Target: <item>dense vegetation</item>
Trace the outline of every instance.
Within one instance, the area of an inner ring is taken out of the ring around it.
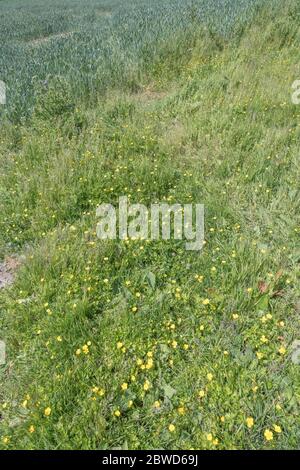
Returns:
[[[26,256],[12,287],[0,290],[0,336],[7,344],[7,364],[0,367],[0,447],[5,449],[110,448],[238,449],[299,448],[300,439],[299,416],[300,384],[295,341],[299,339],[299,230],[299,163],[300,109],[291,102],[291,85],[300,75],[299,1],[236,1],[169,1],[99,0],[79,1],[5,0],[0,2],[1,45],[0,78],[8,85],[8,105],[2,109],[0,136],[0,257],[17,252]],[[133,202],[200,202],[205,205],[206,243],[202,253],[187,252],[180,241],[99,241],[96,237],[96,206],[101,202],[115,203],[124,194]]]

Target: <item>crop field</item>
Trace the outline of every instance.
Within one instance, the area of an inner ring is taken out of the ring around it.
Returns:
[[[236,0],[234,7],[230,0],[213,1],[187,0],[159,0],[155,1],[143,0],[86,0],[55,0],[46,4],[45,0],[0,1],[1,28],[0,35],[1,47],[0,68],[3,79],[10,91],[7,109],[11,117],[18,121],[21,117],[30,113],[33,103],[34,91],[38,84],[55,75],[63,76],[70,84],[77,100],[88,99],[93,103],[107,87],[111,88],[115,86],[133,90],[140,85],[140,75],[145,69],[151,72],[151,67],[161,45],[171,43],[174,37],[178,36],[177,48],[184,48],[184,44],[180,44],[181,35],[195,35],[195,24],[202,23],[211,30],[227,34],[238,24],[244,24],[260,1],[256,0]]]
[[[300,80],[300,5],[298,0],[107,0],[0,0],[0,86],[5,84],[5,102],[0,103],[0,449],[131,449],[219,450],[232,449],[300,449],[300,210],[299,186],[300,98]],[[101,240],[97,234],[97,206],[106,203],[116,207],[125,195],[131,204],[204,204],[205,238],[202,251],[187,251],[184,240],[129,237]]]

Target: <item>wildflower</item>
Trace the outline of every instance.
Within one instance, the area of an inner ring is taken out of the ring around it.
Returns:
[[[263,358],[264,354],[263,356],[263,353],[259,352],[256,352],[256,355],[259,360]]]
[[[8,444],[10,439],[8,436],[4,436],[2,439],[2,441],[4,444]]]
[[[202,304],[205,306],[209,304],[210,302],[211,301],[207,298],[203,300]]]
[[[151,369],[153,366],[153,361],[151,358],[147,361],[146,368],[147,369]]]
[[[281,346],[278,350],[279,354],[281,355],[285,355],[286,353],[286,348],[283,346]]]
[[[225,422],[225,418],[226,417],[222,416],[221,415],[220,420],[223,424]]]
[[[184,344],[183,347],[184,350],[188,350],[189,349],[189,345],[188,344]]]
[[[159,402],[158,400],[154,402],[153,407],[157,409],[160,408],[161,404],[160,405],[160,400]]]
[[[269,441],[273,440],[273,432],[268,429],[266,429],[264,433],[264,436],[267,441]]]
[[[275,432],[279,434],[283,431],[282,430],[280,426],[275,424],[274,425],[273,427]]]
[[[118,409],[114,411],[114,415],[117,417],[120,417],[121,415],[121,413],[119,409]]]
[[[125,391],[128,389],[128,384],[127,383],[123,383],[121,386],[121,388],[124,392]]]
[[[81,353],[81,350],[82,349],[78,348],[75,353],[78,357]]]
[[[170,432],[174,432],[176,428],[175,429],[175,425],[171,424],[170,424],[168,429],[169,429]]]
[[[203,398],[205,395],[205,391],[204,390],[200,390],[198,395],[199,395],[200,398]]]
[[[143,389],[146,391],[148,391],[150,387],[150,382],[147,380],[146,380],[143,386]]]
[[[45,407],[44,414],[46,417],[50,416],[52,411],[50,407],[47,407],[46,409]]]
[[[254,419],[252,417],[248,417],[246,420],[247,427],[250,429],[253,427],[254,423]]]
[[[123,343],[121,342],[117,342],[117,349],[121,349],[123,347]]]
[[[30,434],[31,433],[34,433],[35,431],[35,427],[32,425],[31,425],[28,430]]]
[[[132,308],[132,312],[134,313],[138,311],[136,310],[138,310],[136,306],[135,306],[133,307]]]
[[[87,355],[88,353],[89,355],[89,348],[87,344],[86,344],[82,346],[82,352]]]
[[[180,407],[178,408],[178,412],[180,415],[184,415],[185,413],[185,408],[184,407]]]
[[[172,342],[172,346],[175,350],[176,349],[178,344],[176,340],[173,340]]]
[[[239,317],[239,315],[237,314],[233,314],[232,316],[233,320],[237,320]]]
[[[207,375],[207,379],[208,381],[212,381],[213,379],[213,374],[212,373],[208,373]]]
[[[62,337],[61,336],[57,336],[56,340],[59,342],[62,342]]]
[[[213,437],[211,433],[208,433],[207,436],[206,435],[208,441],[211,442],[213,439]]]

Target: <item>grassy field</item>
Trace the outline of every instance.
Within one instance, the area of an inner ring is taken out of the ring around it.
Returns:
[[[1,108],[0,149],[0,259],[16,253],[23,257],[13,285],[0,291],[0,337],[7,345],[7,362],[0,369],[0,449],[297,449],[300,445],[299,408],[300,402],[299,353],[300,287],[299,145],[300,131],[300,107],[291,102],[292,83],[300,77],[300,6],[297,0],[223,2],[193,1],[127,1],[65,0],[48,3],[41,0],[0,1],[1,42],[0,77],[7,85],[7,106]],[[133,202],[203,203],[205,207],[205,247],[200,253],[188,252],[181,241],[99,241],[96,236],[96,207],[103,202],[115,204],[125,194]]]

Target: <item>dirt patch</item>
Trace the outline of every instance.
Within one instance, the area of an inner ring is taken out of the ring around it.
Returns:
[[[5,260],[1,263],[0,264],[0,289],[8,286],[12,284],[14,280],[15,274],[21,263],[21,261],[19,257],[15,256],[10,256],[5,258]]]
[[[167,92],[160,91],[156,91],[150,88],[147,88],[135,94],[134,96],[137,101],[146,103],[154,101],[161,100],[167,96]]]
[[[67,38],[71,36],[74,32],[75,31],[69,31],[71,32],[66,32],[55,34],[48,36],[37,38],[32,40],[28,42],[28,45],[33,47],[37,47],[41,45],[49,42],[54,39],[58,39]]]

